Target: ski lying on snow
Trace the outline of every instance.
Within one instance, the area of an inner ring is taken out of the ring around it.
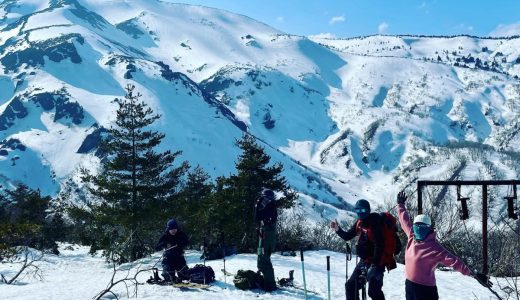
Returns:
[[[293,291],[299,291],[303,292],[306,290],[302,287],[296,286],[285,286],[283,287],[278,287],[278,289],[283,291],[283,290],[295,292]],[[310,290],[307,289],[307,293],[316,295],[320,295],[319,293],[314,291]]]
[[[188,282],[186,283],[175,283],[171,284],[171,286],[182,289],[184,288],[191,289],[189,288],[202,289],[209,289],[211,285],[203,284]]]
[[[208,289],[212,286],[206,284],[202,284],[190,282],[174,283],[169,282],[161,280],[160,281],[154,280],[148,280],[147,283],[150,284],[166,286],[170,286],[182,289]]]

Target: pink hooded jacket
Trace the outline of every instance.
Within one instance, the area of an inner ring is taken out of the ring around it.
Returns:
[[[434,272],[438,264],[442,264],[448,267],[453,267],[453,269],[465,275],[470,275],[471,271],[460,259],[452,254],[442,247],[436,239],[435,231],[429,234],[425,240],[421,242],[415,241],[413,234],[412,223],[406,210],[404,204],[398,204],[398,209],[399,219],[401,226],[408,238],[405,255],[405,274],[407,279],[415,283],[428,286],[436,286],[436,281]]]

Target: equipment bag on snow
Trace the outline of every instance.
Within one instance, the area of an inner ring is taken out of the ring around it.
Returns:
[[[237,274],[236,275],[233,280],[233,282],[236,288],[243,290],[248,290],[262,287],[263,279],[262,275],[254,271],[250,270],[238,270]]]
[[[188,272],[189,274],[189,281],[193,283],[206,284],[208,284],[215,281],[215,274],[212,268],[208,266],[205,266],[201,264],[197,264],[192,268],[190,268]]]

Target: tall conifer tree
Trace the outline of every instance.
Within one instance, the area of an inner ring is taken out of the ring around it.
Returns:
[[[153,251],[153,245],[158,233],[163,228],[158,223],[169,217],[163,214],[171,198],[176,194],[181,178],[188,168],[188,164],[184,161],[179,167],[174,165],[176,159],[182,152],[159,152],[155,150],[165,135],[147,128],[161,117],[140,100],[141,93],[134,94],[134,85],[127,85],[125,99],[114,99],[118,105],[117,118],[114,125],[108,130],[109,136],[102,144],[103,149],[107,155],[99,173],[94,175],[85,170],[83,180],[88,183],[89,191],[96,199],[89,204],[93,216],[97,246],[105,251],[105,255],[121,263],[141,258]]]
[[[236,164],[237,174],[225,179],[221,177],[217,184],[216,199],[220,199],[224,204],[221,209],[226,211],[222,213],[222,217],[216,225],[221,227],[227,241],[238,241],[240,250],[245,251],[253,251],[257,245],[256,226],[253,215],[255,203],[263,188],[268,188],[283,195],[276,200],[280,209],[293,207],[298,194],[291,189],[282,173],[284,167],[279,163],[270,165],[271,158],[262,147],[257,144],[254,138],[251,135],[245,134],[242,138],[235,143],[242,151]],[[222,197],[218,197],[220,193]]]

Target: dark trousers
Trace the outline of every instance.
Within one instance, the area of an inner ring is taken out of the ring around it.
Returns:
[[[406,279],[405,285],[406,291],[406,300],[438,300],[439,298],[437,288],[436,286],[427,286],[415,283]]]
[[[163,259],[162,264],[163,269],[162,274],[163,278],[167,281],[176,281],[176,276],[180,280],[185,280],[189,278],[188,273],[188,269],[185,258],[182,256],[178,257],[170,257]]]
[[[346,296],[347,300],[359,300],[359,291],[363,286],[365,284],[366,280],[367,267],[365,262],[361,261],[357,265],[352,274],[348,280],[346,284]],[[381,280],[372,279],[372,280],[368,282],[368,295],[371,299],[376,300],[385,300],[384,294],[382,291],[383,282],[382,278]]]
[[[276,289],[276,284],[274,272],[270,257],[275,250],[276,240],[276,233],[273,226],[273,228],[267,228],[263,230],[263,236],[260,236],[259,239],[258,256],[257,263],[258,270],[263,274],[264,278],[264,290],[271,291]]]

